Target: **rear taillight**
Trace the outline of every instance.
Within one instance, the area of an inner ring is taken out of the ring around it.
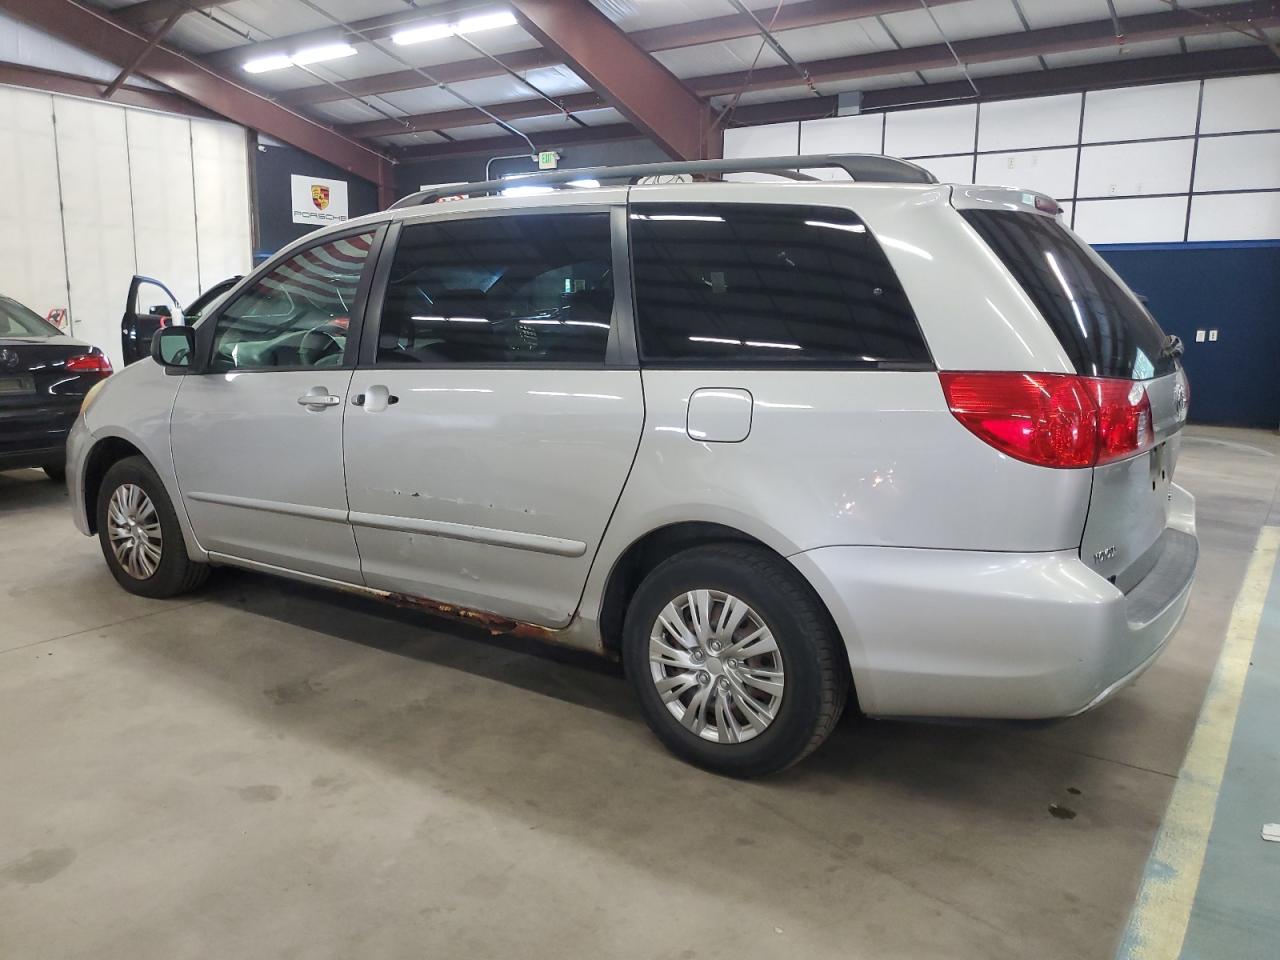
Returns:
[[[65,370],[80,373],[100,373],[106,375],[112,374],[112,366],[107,355],[97,352],[69,358],[65,364]]]
[[[1150,404],[1141,382],[1058,374],[991,372],[940,372],[940,381],[951,412],[967,429],[1003,453],[1029,463],[1054,468],[1082,468],[1121,459],[1151,447],[1153,438]]]

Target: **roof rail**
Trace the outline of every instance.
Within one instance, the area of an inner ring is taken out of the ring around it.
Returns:
[[[801,168],[841,168],[855,181],[928,184],[938,182],[933,174],[914,163],[891,157],[873,154],[819,154],[782,157],[681,161],[557,170],[517,176],[504,179],[438,185],[409,194],[393,203],[391,209],[427,204],[448,196],[487,194],[516,186],[553,186],[579,180],[618,181],[633,183],[646,177],[683,175],[721,175],[731,173],[770,173],[796,180],[815,180],[819,179],[797,171]]]

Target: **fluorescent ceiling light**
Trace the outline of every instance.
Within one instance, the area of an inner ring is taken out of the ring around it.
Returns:
[[[289,55],[279,54],[277,55],[267,56],[250,60],[243,64],[243,68],[246,72],[255,74],[285,68],[293,65]]]
[[[391,40],[398,45],[405,45],[439,39],[453,35],[453,28],[447,24],[434,24],[423,26],[415,27],[394,33]]]
[[[600,183],[597,179],[589,178],[584,178],[568,181],[566,185],[581,188],[595,189],[600,187]]]
[[[353,55],[357,52],[353,46],[342,43],[307,48],[291,55],[285,54],[276,54],[249,60],[242,65],[246,72],[254,74],[282,69],[296,65],[305,65],[342,58]]]
[[[515,16],[509,11],[503,11],[464,18],[453,23],[436,23],[417,26],[393,33],[391,40],[398,45],[405,45],[439,39],[456,34],[460,35],[513,25],[517,23]]]
[[[490,14],[479,15],[462,19],[453,25],[453,32],[462,34],[515,25],[518,21],[509,10]]]
[[[291,60],[296,65],[305,65],[337,59],[353,55],[358,51],[350,44],[342,43],[312,47],[302,50],[292,55]]]

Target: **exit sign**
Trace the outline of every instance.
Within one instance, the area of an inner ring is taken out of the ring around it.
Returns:
[[[539,169],[556,169],[561,156],[555,151],[542,151],[537,156],[538,165]]]

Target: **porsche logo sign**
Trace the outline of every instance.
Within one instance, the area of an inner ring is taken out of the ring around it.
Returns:
[[[292,221],[298,224],[325,225],[348,220],[348,182],[301,175],[291,175]]]

